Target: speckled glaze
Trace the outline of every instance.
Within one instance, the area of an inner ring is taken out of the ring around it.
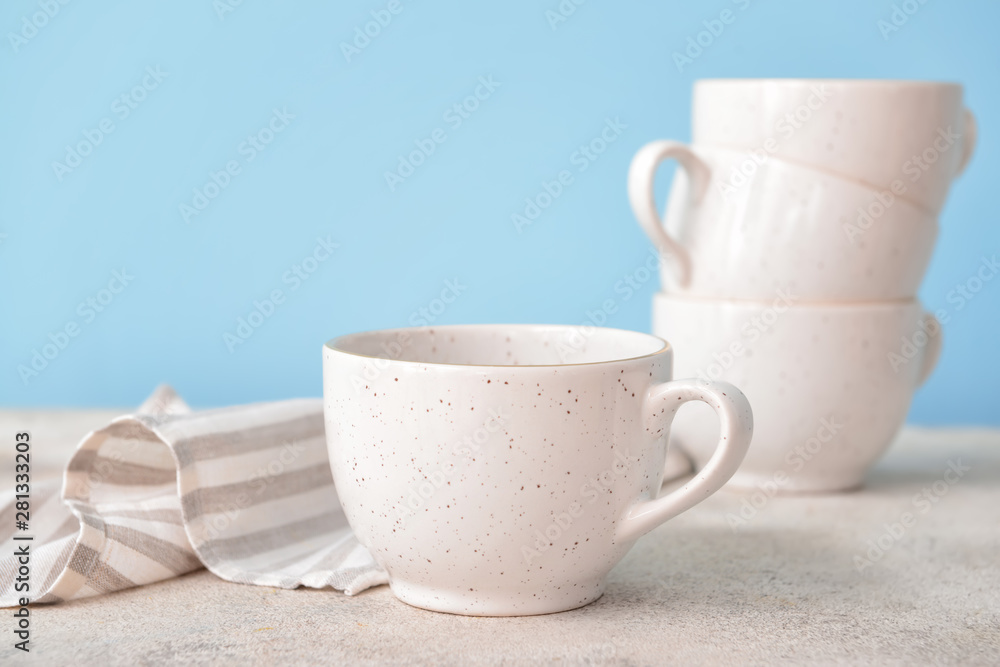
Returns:
[[[325,417],[331,465],[339,497],[355,534],[387,571],[396,597],[410,604],[437,611],[473,615],[519,615],[551,613],[583,606],[602,595],[605,576],[639,537],[714,493],[737,470],[749,444],[753,423],[746,397],[729,384],[670,380],[672,351],[663,340],[644,334],[610,329],[533,325],[472,325],[383,331],[349,335],[330,341],[324,348]],[[690,401],[705,401],[722,421],[717,450],[698,475],[680,489],[658,499],[670,423],[678,407]]]
[[[963,89],[960,84],[918,81],[791,79],[709,79],[695,82],[692,109],[692,144],[739,149],[761,149],[770,137],[778,143],[774,154],[784,160],[829,171],[844,178],[861,181],[879,189],[888,189],[895,178],[905,180],[908,199],[935,215],[941,210],[951,182],[967,166],[977,137],[974,117],[962,104]],[[904,165],[936,145],[943,150],[915,181]],[[948,147],[938,137],[949,127],[960,137]]]
[[[865,301],[914,299],[931,257],[938,230],[936,217],[904,199],[819,171],[767,157],[760,165],[744,151],[688,146],[676,142],[658,141],[644,146],[633,159],[629,177],[629,193],[635,215],[657,248],[666,255],[661,277],[664,291],[685,296],[754,300],[773,299],[779,289],[804,301]],[[683,168],[677,170],[663,221],[659,217],[653,197],[654,175],[661,160],[675,157]],[[752,174],[728,188],[734,170],[746,164],[753,165]]]
[[[860,486],[868,468],[883,454],[903,424],[914,390],[927,379],[935,366],[941,347],[940,324],[915,301],[844,306],[799,304],[789,307],[765,303],[688,299],[658,293],[654,298],[654,332],[670,338],[677,348],[677,373],[737,383],[753,405],[755,424],[754,446],[728,486],[763,490],[769,493],[842,491]],[[678,446],[694,458],[697,467],[704,465],[712,454],[714,419],[697,405],[682,410],[672,427],[671,446]]]

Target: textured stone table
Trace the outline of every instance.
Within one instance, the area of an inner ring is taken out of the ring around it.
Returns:
[[[606,594],[594,604],[568,613],[526,618],[470,618],[433,613],[405,606],[384,586],[351,598],[330,590],[279,590],[226,583],[203,570],[171,581],[101,597],[34,609],[31,655],[12,650],[10,617],[0,623],[0,664],[78,665],[235,664],[560,664],[564,665],[755,664],[1000,664],[1000,431],[907,429],[859,492],[837,496],[773,497],[723,492],[643,538],[611,574]],[[29,427],[33,431],[35,477],[57,475],[84,431],[104,424],[115,412],[2,412],[2,434]],[[11,452],[4,448],[2,489],[9,487]],[[899,523],[910,512],[909,528]]]

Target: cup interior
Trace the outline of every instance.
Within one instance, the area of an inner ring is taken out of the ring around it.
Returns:
[[[356,333],[339,337],[328,342],[326,346],[341,353],[415,363],[484,366],[549,366],[603,363],[648,356],[664,351],[669,345],[658,337],[631,331],[586,326],[542,325],[458,325],[453,326],[409,328]]]

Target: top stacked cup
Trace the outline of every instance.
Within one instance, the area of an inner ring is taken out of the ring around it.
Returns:
[[[746,79],[697,81],[694,88],[692,145],[662,140],[645,145],[634,157],[629,174],[629,198],[638,221],[667,260],[662,276],[664,291],[681,296],[718,299],[767,300],[783,289],[812,302],[852,302],[914,299],[928,265],[938,230],[937,218],[953,178],[965,168],[975,143],[975,120],[962,104],[962,88],[959,84],[903,81]],[[680,163],[662,219],[654,195],[654,177],[660,162],[674,158]]]
[[[769,152],[786,161],[821,170],[877,188],[890,189],[894,180],[904,180],[907,188],[904,198],[936,215],[945,201],[951,180],[963,170],[971,154],[975,138],[974,116],[962,106],[962,86],[950,83],[869,80],[721,79],[695,82],[693,100],[693,144],[746,150],[765,149],[771,139],[775,148]]]

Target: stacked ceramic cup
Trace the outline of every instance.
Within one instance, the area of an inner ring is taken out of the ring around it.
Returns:
[[[692,145],[662,140],[645,145],[634,157],[629,174],[629,199],[638,220],[662,255],[663,291],[654,297],[654,333],[675,345],[677,376],[727,380],[743,390],[754,408],[755,433],[749,453],[731,485],[789,492],[848,490],[861,484],[866,469],[885,451],[904,420],[913,392],[931,373],[940,351],[940,324],[915,300],[937,236],[937,220],[952,179],[964,169],[976,140],[973,116],[962,105],[962,86],[942,83],[848,80],[704,80],[694,87]],[[671,439],[702,468],[714,450],[717,421],[707,406],[693,406],[678,413]],[[679,164],[662,220],[652,193],[656,169],[667,158]]]

